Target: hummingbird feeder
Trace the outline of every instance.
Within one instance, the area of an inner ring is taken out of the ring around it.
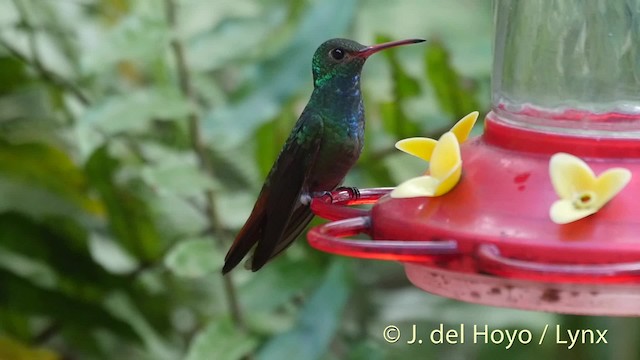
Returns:
[[[314,198],[310,206],[317,215],[332,221],[309,230],[308,239],[312,246],[323,251],[348,256],[399,261],[404,264],[407,277],[416,286],[428,292],[473,303],[563,313],[626,316],[640,316],[640,26],[640,0],[591,1],[571,0],[526,1],[496,0],[493,5],[495,14],[494,60],[492,79],[492,109],[485,119],[484,134],[460,144],[461,176],[454,188],[439,196],[391,196],[392,188],[363,189],[357,197],[351,190],[337,190],[329,196]],[[345,239],[360,233],[369,235],[371,240]],[[351,205],[372,204],[369,210]]]

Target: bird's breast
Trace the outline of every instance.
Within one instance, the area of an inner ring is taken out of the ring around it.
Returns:
[[[314,168],[311,173],[313,174],[310,186],[310,191],[320,191],[331,190],[340,184],[350,169],[354,166],[358,159],[362,150],[364,142],[364,121],[360,118],[347,119],[337,122],[325,122],[324,127],[324,134],[319,153],[314,164]]]

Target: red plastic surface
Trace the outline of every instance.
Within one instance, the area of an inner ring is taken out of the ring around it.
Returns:
[[[378,240],[374,241],[342,239],[352,235],[369,233],[370,225],[369,211],[361,208],[353,208],[348,206],[373,204],[381,197],[388,194],[393,188],[373,188],[360,190],[357,195],[348,189],[341,189],[313,199],[311,203],[311,208],[315,214],[326,219],[337,220],[311,229],[308,234],[308,241],[313,247],[323,251],[341,255],[362,258],[403,261],[428,261],[435,255],[453,254],[457,252],[455,241],[423,241],[403,242]]]
[[[494,274],[533,280],[546,280],[552,276],[562,280],[569,279],[573,282],[591,283],[598,282],[619,282],[636,281],[640,273],[640,262],[593,264],[552,264],[540,262],[515,259],[503,257],[496,245],[483,244],[478,246],[476,253],[476,257],[483,271]]]
[[[463,179],[449,194],[435,198],[392,199],[387,196],[380,199],[370,211],[371,223],[366,229],[373,239],[396,240],[398,248],[414,241],[423,242],[453,240],[457,246],[457,255],[424,259],[424,265],[470,273],[493,273],[501,276],[557,282],[640,282],[640,150],[640,139],[589,139],[577,136],[565,136],[512,127],[488,115],[484,136],[467,141],[462,145]],[[549,207],[557,198],[549,179],[548,166],[550,155],[560,151],[568,152],[583,158],[598,174],[611,167],[625,167],[634,174],[632,180],[622,192],[596,214],[571,224],[559,225],[552,222],[548,217]],[[376,257],[369,251],[364,257],[406,260],[391,253],[389,248],[379,248]],[[351,251],[346,247],[334,252],[337,246],[319,247],[323,250],[353,256],[363,256],[360,250]],[[310,242],[319,232],[331,236],[322,227],[309,233]],[[346,241],[334,237],[335,242]]]
[[[359,190],[359,194],[355,195],[349,188],[343,188],[313,199],[310,205],[311,209],[316,215],[329,220],[339,220],[368,215],[368,210],[360,208],[353,208],[348,206],[361,205],[366,205],[375,203],[381,197],[389,193],[394,188],[376,188]]]
[[[534,155],[551,155],[558,152],[566,152],[581,157],[590,157],[599,159],[610,158],[619,159],[624,162],[624,159],[640,158],[640,138],[613,137],[605,138],[595,138],[591,136],[581,135],[579,130],[573,129],[572,135],[562,134],[558,128],[550,129],[547,133],[527,128],[501,120],[498,115],[492,112],[487,115],[485,132],[482,139],[488,144],[508,150],[513,150],[530,153]],[[562,113],[569,118],[568,122],[578,123],[578,119],[573,117],[578,114],[570,113]],[[601,114],[598,118],[599,122],[615,126],[605,121],[606,115]],[[616,120],[621,116],[617,113],[608,115]],[[621,135],[627,132],[619,131]],[[527,113],[530,117],[532,114]]]
[[[366,217],[357,217],[335,221],[312,229],[308,234],[308,241],[314,247],[323,251],[341,255],[362,258],[386,260],[422,262],[430,262],[439,256],[457,253],[455,241],[411,241],[407,242],[383,240],[378,239],[374,241],[341,239],[355,234],[368,232],[370,219]]]

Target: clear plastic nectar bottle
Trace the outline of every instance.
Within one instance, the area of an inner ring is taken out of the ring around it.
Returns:
[[[640,138],[640,0],[552,0],[546,1],[494,0],[494,11],[496,29],[492,86],[492,110],[499,120],[518,126],[547,132],[606,138]]]

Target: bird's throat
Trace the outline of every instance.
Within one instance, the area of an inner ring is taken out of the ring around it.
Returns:
[[[314,104],[316,109],[322,109],[322,111],[338,117],[342,117],[360,111],[362,104],[362,98],[360,86],[360,74],[348,76],[335,76],[315,88],[310,102]]]

